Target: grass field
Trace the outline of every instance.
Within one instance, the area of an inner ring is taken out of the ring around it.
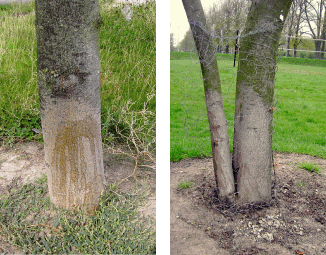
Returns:
[[[319,60],[284,58],[278,62],[278,69],[276,77],[276,88],[275,92],[277,109],[274,115],[274,127],[273,150],[279,152],[290,152],[306,154],[326,158],[326,104],[325,100],[326,94],[326,61]],[[210,133],[206,114],[205,101],[202,78],[200,68],[196,54],[184,53],[171,53],[171,161],[176,161],[186,158],[211,156]],[[234,109],[236,73],[236,68],[233,68],[233,59],[218,56],[218,63],[220,72],[226,117],[228,122],[228,127],[231,152],[233,139]]]

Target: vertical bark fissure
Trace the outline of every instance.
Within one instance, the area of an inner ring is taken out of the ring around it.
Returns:
[[[200,61],[203,79],[206,102],[206,106],[210,129],[211,135],[211,141],[213,156],[214,171],[219,192],[219,197],[223,199],[229,199],[233,200],[234,192],[234,180],[232,171],[230,151],[226,117],[224,111],[221,87],[216,57],[213,46],[213,40],[207,31],[206,26],[206,19],[200,0],[182,0],[193,35]]]

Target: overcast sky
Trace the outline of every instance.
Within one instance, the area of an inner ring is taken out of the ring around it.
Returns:
[[[171,0],[170,3],[170,33],[173,33],[175,36],[175,42],[177,43],[183,39],[186,32],[189,28],[189,26],[185,11],[184,10],[183,5],[181,0]],[[209,7],[214,5],[212,4],[215,2],[219,2],[222,0],[201,0],[201,2],[205,11],[209,9]]]

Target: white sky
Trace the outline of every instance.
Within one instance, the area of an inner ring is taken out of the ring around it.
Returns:
[[[184,10],[183,5],[181,0],[171,0],[170,3],[170,33],[173,33],[175,37],[175,42],[177,43],[183,39],[186,32],[189,28],[189,24]],[[215,3],[222,1],[220,0],[201,0],[202,5],[204,9],[204,11],[208,10],[210,6],[213,6],[214,1]]]

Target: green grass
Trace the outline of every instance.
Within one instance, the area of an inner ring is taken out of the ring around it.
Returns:
[[[307,170],[311,172],[320,173],[320,169],[319,166],[313,163],[309,162],[303,162],[299,165],[299,169],[300,168]]]
[[[187,189],[191,187],[193,183],[194,182],[189,180],[185,180],[183,181],[178,184],[177,188],[181,190],[182,189]]]
[[[1,235],[10,243],[20,248],[23,252],[37,254],[66,254],[70,253],[77,254],[155,254],[155,235],[148,222],[138,216],[137,209],[141,204],[143,194],[137,193],[138,195],[118,193],[114,185],[110,186],[101,198],[100,205],[95,215],[86,217],[80,210],[74,212],[56,208],[49,201],[46,176],[42,178],[38,179],[33,183],[21,185],[15,180],[5,188],[8,195],[0,197],[0,219]]]
[[[186,60],[193,59],[198,60],[198,56],[196,53],[192,52],[170,52],[170,60]],[[217,53],[216,56],[219,59],[234,59],[234,55],[233,54]],[[238,58],[238,55],[237,56]]]
[[[280,152],[290,152],[306,154],[326,158],[326,119],[322,116],[326,116],[325,98],[326,94],[326,67],[288,64],[281,60],[278,64],[278,71],[276,77],[276,88],[275,93],[277,97],[276,103],[277,109],[274,115],[274,125],[273,150]],[[179,52],[178,60],[171,60],[171,129],[171,149],[170,160],[177,161],[186,158],[211,156],[210,134],[205,105],[204,91],[200,66],[194,54],[191,60],[188,55],[183,57]],[[229,59],[217,58],[221,77],[224,105],[228,126],[230,142],[230,149],[232,152],[234,116],[234,109],[236,74],[236,68],[233,68],[233,60]]]
[[[120,11],[121,7],[110,7],[110,0],[100,0],[100,10],[103,21],[100,34],[101,83],[102,132],[104,142],[108,144],[115,138],[125,142],[130,134],[138,130],[138,135],[142,143],[155,144],[155,121],[156,47],[155,43],[156,29],[156,5],[152,3],[133,7],[133,17],[131,21],[126,21]],[[36,46],[34,3],[5,5],[0,8],[0,139],[9,144],[20,140],[35,140],[42,141],[42,136],[34,133],[31,129],[41,127],[38,99],[36,62],[37,45]],[[152,151],[155,146],[151,145]]]
[[[326,60],[314,59],[304,58],[296,57],[298,58],[290,57],[280,57],[278,62],[296,65],[317,66],[322,67],[326,67]],[[170,52],[170,60],[185,60],[194,59],[198,60],[198,55],[193,52]],[[234,59],[234,55],[232,54],[224,54],[218,53],[216,55],[218,59]],[[237,57],[238,59],[238,54]]]
[[[300,181],[297,183],[298,188],[299,187],[305,187],[305,184]]]
[[[290,57],[282,57],[280,62],[286,64],[284,63],[295,65],[312,66],[326,67],[326,60],[314,59],[305,58],[301,58],[297,57],[298,58]]]

